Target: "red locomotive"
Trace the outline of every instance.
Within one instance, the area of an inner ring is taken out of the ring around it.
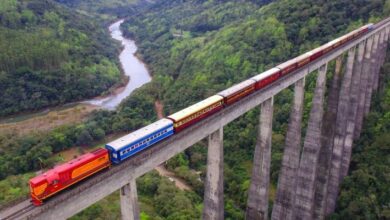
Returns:
[[[33,178],[29,182],[30,188],[32,201],[34,205],[41,205],[43,200],[58,192],[87,177],[105,168],[109,167],[111,163],[109,159],[108,150],[102,148],[97,150],[90,153],[85,154],[64,164],[58,166],[44,173]]]

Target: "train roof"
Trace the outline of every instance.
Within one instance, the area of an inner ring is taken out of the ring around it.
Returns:
[[[47,179],[48,182],[59,178],[58,174],[68,170],[71,169],[75,168],[79,166],[85,162],[103,154],[107,153],[107,150],[103,148],[100,148],[96,150],[82,155],[78,157],[65,163],[58,165],[51,169],[37,176],[30,179],[30,183],[35,185]]]
[[[171,120],[163,118],[151,124],[137,130],[131,133],[111,142],[105,145],[112,148],[117,151],[126,146],[150,134],[156,131],[164,128],[168,126],[173,126],[173,122]]]
[[[287,67],[291,66],[291,65],[296,63],[297,62],[296,58],[292,58],[294,59],[291,59],[285,62],[278,65],[277,68],[281,69],[282,70],[286,68]]]
[[[255,84],[255,81],[253,79],[249,79],[234,85],[231,87],[218,93],[218,95],[225,97],[227,97],[240,91],[250,86]]]
[[[298,56],[294,58],[297,62],[311,57],[309,56],[311,56],[314,54],[310,51],[307,52]]]
[[[253,77],[251,79],[255,80],[257,82],[269,76],[281,71],[280,69],[275,67],[275,68],[270,69]]]
[[[211,105],[223,100],[223,97],[219,95],[214,95],[191,106],[184,109],[169,116],[168,117],[176,122],[187,117],[188,116],[193,114]]]

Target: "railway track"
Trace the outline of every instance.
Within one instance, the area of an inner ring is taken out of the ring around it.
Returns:
[[[30,200],[26,200],[20,203],[16,206],[11,207],[4,210],[0,213],[0,220],[15,220],[24,218],[26,214],[36,207],[31,204]]]

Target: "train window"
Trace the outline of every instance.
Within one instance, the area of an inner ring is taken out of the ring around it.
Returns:
[[[54,185],[58,183],[58,180],[53,180],[51,184]]]
[[[117,157],[116,153],[112,153],[113,158],[117,158]]]

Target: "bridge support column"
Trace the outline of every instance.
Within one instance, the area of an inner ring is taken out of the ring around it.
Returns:
[[[346,67],[346,71],[342,83],[339,98],[335,133],[334,138],[332,154],[329,172],[327,203],[326,213],[328,214],[334,211],[335,205],[339,190],[338,188],[340,183],[341,161],[344,146],[344,142],[346,133],[347,118],[349,109],[349,105],[352,75],[353,68],[354,64],[355,54],[355,48],[351,48],[348,53],[348,59]]]
[[[277,193],[272,212],[272,219],[278,220],[280,219],[284,219],[288,220],[293,218],[293,204],[295,200],[295,188],[296,176],[299,165],[301,142],[301,127],[303,111],[305,77],[295,83],[294,96],[294,101],[290,116],[290,119],[286,136],[285,146],[283,155],[281,171],[280,172],[277,189]]]
[[[349,167],[350,159],[352,151],[353,138],[354,132],[356,125],[355,121],[357,113],[359,100],[358,101],[359,95],[359,88],[361,83],[362,63],[364,54],[365,44],[364,42],[359,44],[358,48],[358,52],[355,63],[354,62],[353,75],[350,96],[349,111],[347,117],[347,122],[345,139],[344,144],[344,149],[341,160],[341,180],[347,175]]]
[[[383,61],[384,51],[383,52],[384,37],[385,31],[381,31],[379,34],[379,38],[377,50],[377,56],[376,54],[378,65],[376,66],[374,79],[373,84],[373,90],[376,91],[378,90],[379,77],[380,73],[381,66],[383,65]]]
[[[388,48],[388,44],[389,34],[390,28],[387,28],[383,30],[383,42],[381,48],[382,48],[381,55],[381,66],[383,65],[386,59],[387,50]],[[383,83],[379,83],[384,79],[384,75],[385,73],[381,71],[379,71],[378,88],[381,91],[383,91],[383,87],[382,89]]]
[[[316,175],[319,153],[321,146],[320,137],[321,139],[321,133],[323,114],[324,97],[326,80],[327,64],[326,64],[319,68],[315,92],[312,102],[312,106],[309,120],[302,154],[298,171],[297,178],[296,197],[294,211],[294,219],[312,219],[314,211],[313,210],[315,186]]]
[[[121,211],[122,220],[140,220],[139,211],[136,183],[135,179],[132,179],[131,181],[120,189],[120,193]]]
[[[380,64],[378,58],[378,48],[379,38],[379,34],[375,34],[374,38],[371,55],[370,60],[371,65],[370,66],[370,70],[369,74],[367,87],[366,94],[364,110],[364,115],[367,116],[370,110],[372,94],[373,92],[374,83],[376,72],[378,68],[377,68]]]
[[[208,140],[209,144],[208,148],[207,167],[207,173],[205,183],[204,201],[203,216],[203,220],[220,220],[224,219],[224,209],[223,190],[224,192],[223,184],[224,186],[223,179],[223,129],[222,127],[216,131],[209,136]]]
[[[329,93],[327,100],[327,109],[324,114],[323,121],[321,141],[320,158],[319,156],[318,163],[317,174],[315,188],[315,198],[314,219],[324,219],[326,203],[327,190],[330,164],[333,146],[333,141],[336,121],[337,113],[338,100],[340,89],[341,73],[340,75],[344,56],[339,56],[336,61],[335,71],[333,75]]]
[[[264,220],[268,219],[268,210],[269,188],[270,174],[271,152],[272,130],[273,108],[273,97],[272,97],[261,104],[261,112],[259,122],[259,127],[255,150],[254,155],[252,172],[251,183],[249,190],[248,197],[246,213],[246,220]]]
[[[360,136],[363,121],[364,117],[364,110],[366,94],[367,82],[369,77],[370,71],[370,62],[371,52],[373,40],[372,38],[368,38],[366,42],[364,59],[363,59],[361,80],[361,84],[359,90],[359,101],[357,113],[356,118],[356,127],[354,133],[354,140],[358,139]]]

